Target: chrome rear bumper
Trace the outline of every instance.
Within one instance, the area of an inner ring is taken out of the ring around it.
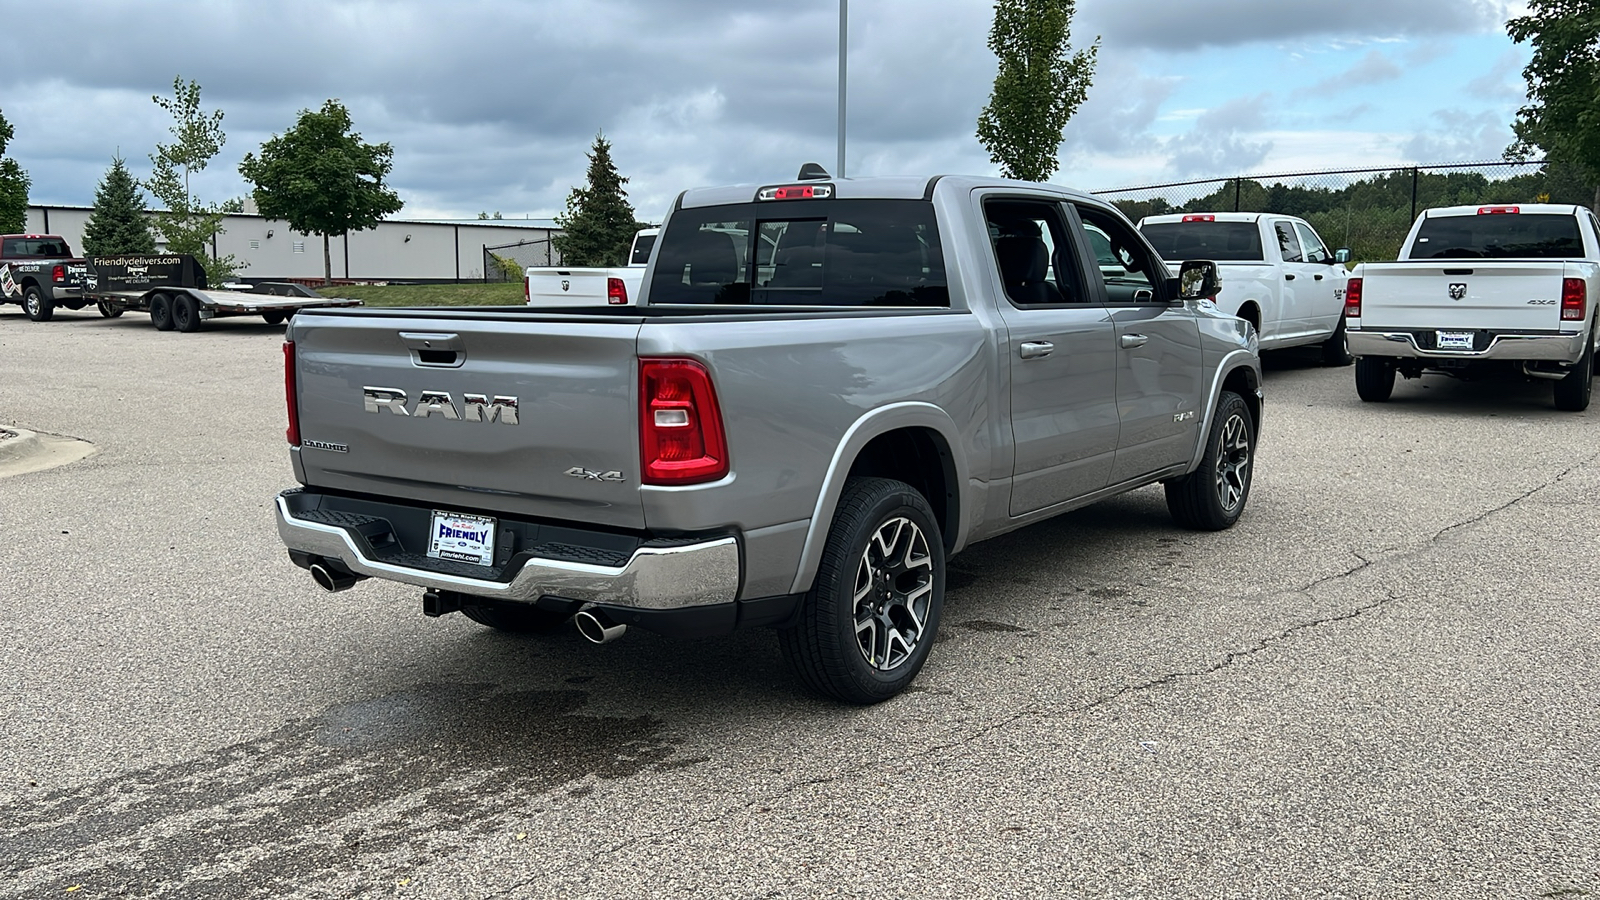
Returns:
[[[513,601],[534,602],[544,596],[641,609],[664,610],[734,602],[740,584],[740,557],[737,539],[730,536],[693,544],[638,547],[624,565],[614,567],[566,560],[532,557],[524,560],[509,581],[478,579],[369,559],[347,528],[294,517],[284,496],[278,496],[275,507],[279,533],[289,550],[337,562],[353,573],[434,589]]]
[[[1583,355],[1585,335],[1581,334],[1503,334],[1493,335],[1486,349],[1473,351],[1424,349],[1418,346],[1414,333],[1407,331],[1347,330],[1349,352],[1357,356],[1365,356],[1449,360],[1490,360],[1575,362]]]

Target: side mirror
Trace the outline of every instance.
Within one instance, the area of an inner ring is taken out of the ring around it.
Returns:
[[[1348,248],[1340,248],[1335,251],[1333,261],[1337,264],[1345,264],[1349,263],[1352,257],[1352,251]]]
[[[1215,262],[1207,260],[1186,260],[1181,265],[1178,278],[1180,300],[1215,300],[1222,288],[1220,276]]]

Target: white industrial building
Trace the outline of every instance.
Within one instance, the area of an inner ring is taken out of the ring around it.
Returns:
[[[373,229],[331,238],[329,246],[333,278],[360,281],[474,281],[486,279],[487,250],[525,266],[560,263],[549,239],[561,231],[552,219],[472,219],[468,220],[386,220]],[[233,255],[240,262],[239,277],[246,280],[322,279],[324,272],[322,237],[292,231],[286,222],[253,214],[228,214],[213,245],[213,256]],[[75,252],[81,252],[83,231],[93,208],[84,206],[29,206],[27,231],[63,236]],[[492,264],[487,277],[499,280]]]

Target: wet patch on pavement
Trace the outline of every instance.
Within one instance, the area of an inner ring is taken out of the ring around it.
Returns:
[[[470,836],[494,833],[505,816],[537,806],[537,797],[575,782],[627,778],[643,771],[696,765],[703,759],[673,760],[674,746],[662,737],[663,723],[651,717],[607,717],[580,715],[589,695],[577,690],[498,692],[490,685],[422,685],[408,691],[331,708],[315,719],[290,723],[274,733],[172,765],[125,773],[102,781],[30,797],[20,806],[0,807],[0,897],[58,896],[78,884],[87,896],[277,897],[293,893],[300,886],[351,872],[362,858],[377,855],[414,867],[460,849]],[[579,787],[564,794],[578,798],[589,791]]]

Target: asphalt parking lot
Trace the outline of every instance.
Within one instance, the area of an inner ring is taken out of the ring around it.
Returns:
[[[0,306],[0,424],[88,440],[98,452],[70,465],[0,480],[0,897],[1093,896],[1567,897],[1600,894],[1600,514],[1600,403],[1583,415],[1554,411],[1547,384],[1401,382],[1390,405],[1360,404],[1350,369],[1323,369],[1292,357],[1269,359],[1266,418],[1250,509],[1233,531],[1199,535],[1171,527],[1159,488],[1140,491],[973,548],[953,560],[941,641],[910,694],[865,710],[810,699],[787,676],[770,631],[690,642],[637,633],[597,648],[569,630],[550,637],[508,638],[458,616],[425,619],[418,591],[375,581],[330,597],[287,561],[273,527],[270,498],[292,482],[282,435],[281,327],[230,319],[200,334],[157,334],[140,315],[111,320],[69,312],[42,326]]]

